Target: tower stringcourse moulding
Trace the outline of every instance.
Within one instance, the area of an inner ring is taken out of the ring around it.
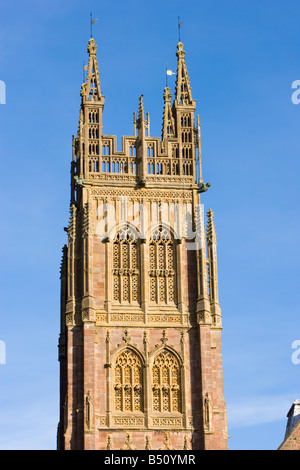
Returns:
[[[133,115],[133,136],[122,136],[122,148],[117,150],[117,136],[103,134],[103,115],[105,99],[102,94],[95,38],[91,37],[88,44],[88,61],[80,94],[81,99],[77,134],[72,140],[70,214],[61,266],[61,320],[59,342],[60,382],[60,417],[57,436],[57,449],[138,450],[163,450],[226,449],[228,440],[223,382],[221,334],[222,326],[218,289],[216,234],[212,209],[205,211],[200,197],[208,198],[210,184],[203,182],[200,122],[199,116],[195,117],[196,103],[193,98],[182,41],[177,44],[177,69],[174,100],[168,85],[163,91],[163,123],[160,137],[151,136],[149,112],[145,116],[143,95],[138,98],[138,109]]]

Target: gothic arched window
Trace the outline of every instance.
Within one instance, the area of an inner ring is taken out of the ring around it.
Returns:
[[[181,392],[181,380],[180,365],[175,355],[167,350],[165,349],[157,355],[154,360],[152,371],[153,411],[158,412],[181,412],[182,407]]]
[[[142,364],[138,355],[130,348],[126,348],[116,357],[114,368],[114,407],[115,411],[130,412],[139,411],[143,411],[143,381]]]
[[[119,303],[139,303],[139,287],[140,283],[139,276],[139,264],[138,241],[137,236],[133,229],[129,227],[122,227],[118,232],[113,243],[113,301]]]
[[[176,302],[176,274],[175,250],[174,239],[170,232],[171,231],[159,226],[152,234],[149,246],[149,261],[150,269],[149,273],[150,277],[150,302],[155,303],[162,303],[167,304]]]

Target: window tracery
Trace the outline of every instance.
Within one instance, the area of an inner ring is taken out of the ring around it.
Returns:
[[[136,234],[132,228],[128,227],[122,227],[117,234],[113,246],[113,300],[118,303],[139,303],[139,297],[140,283],[139,276],[139,263],[138,242]]]
[[[164,350],[156,356],[153,363],[152,374],[152,380],[153,402],[152,400],[153,411],[160,412],[181,412],[181,379],[180,366],[178,361],[174,354],[167,350]]]
[[[114,374],[115,383],[114,384],[114,393],[115,411],[130,412],[139,411],[143,411],[143,376],[141,360],[135,352],[128,347],[117,356],[115,363]]]
[[[149,246],[149,263],[150,269],[149,273],[150,277],[150,301],[154,303],[176,303],[175,274],[176,276],[175,260],[175,251],[174,240],[169,230],[165,228],[159,227],[153,232]]]

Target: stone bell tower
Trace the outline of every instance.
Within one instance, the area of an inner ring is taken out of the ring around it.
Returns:
[[[168,85],[164,90],[162,137],[151,137],[149,114],[145,116],[143,97],[139,98],[138,112],[134,114],[133,136],[122,136],[122,150],[118,149],[116,136],[103,134],[102,118],[105,100],[101,93],[95,40],[90,38],[88,48],[89,60],[86,80],[81,87],[81,101],[78,131],[72,145],[70,216],[67,231],[68,240],[63,249],[61,272],[61,328],[59,340],[60,380],[60,419],[58,427],[58,449],[139,450],[227,449],[226,405],[224,401],[221,338],[222,324],[219,304],[215,229],[212,210],[208,210],[205,217],[199,195],[209,188],[202,180],[200,120],[195,117],[196,103],[193,99],[182,42],[177,45],[177,75],[174,101]]]

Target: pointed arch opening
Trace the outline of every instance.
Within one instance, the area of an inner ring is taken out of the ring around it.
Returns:
[[[140,256],[139,252],[140,242],[138,235],[132,226],[123,225],[117,232],[113,244],[113,301],[116,303],[128,303],[139,304],[140,300]]]
[[[180,363],[175,354],[168,349],[164,348],[154,357],[152,369],[152,406],[153,412],[182,412],[182,397],[181,374],[181,368]]]
[[[143,383],[143,364],[141,359],[137,353],[130,347],[125,347],[117,356],[114,362],[114,410],[118,412],[144,412]]]
[[[173,235],[170,229],[161,225],[154,230],[152,232],[149,244],[149,252],[150,300],[151,303],[160,304],[175,304],[177,295],[176,288],[176,248]]]

